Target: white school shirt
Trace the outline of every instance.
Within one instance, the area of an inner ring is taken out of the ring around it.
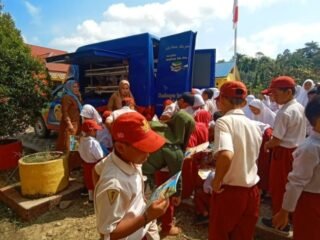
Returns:
[[[304,107],[294,99],[283,105],[281,109],[278,110],[275,120],[273,130],[273,136],[281,140],[280,146],[287,148],[294,148],[300,145],[304,140],[306,136],[306,119],[304,115]]]
[[[100,177],[95,188],[94,195],[94,202],[98,232],[104,235],[104,240],[110,240],[110,232],[114,231],[120,221],[128,214],[132,214],[136,216],[142,215],[145,209],[146,205],[143,192],[144,186],[143,178],[141,169],[141,165],[128,164],[122,160],[113,152],[112,153],[95,165],[95,170]],[[139,240],[143,238],[152,223],[152,221],[145,226],[147,227],[139,229],[130,235],[121,239],[126,240]],[[159,239],[158,233],[153,239]]]
[[[293,152],[293,158],[294,158],[292,171],[288,174],[288,182],[286,185],[286,191],[283,199],[282,208],[292,213],[295,210],[298,200],[301,195],[303,191],[307,192],[320,194],[320,133],[312,131],[311,135]]]
[[[128,106],[123,106],[123,107],[117,110],[112,111],[112,113],[106,118],[106,122],[111,124],[112,123],[121,115],[128,112],[136,112],[136,111],[132,109]]]
[[[256,160],[258,159],[262,138],[262,134],[260,128],[244,115],[243,109],[234,109],[229,111],[222,117],[216,121],[215,132],[214,155],[220,151],[226,150],[231,151],[234,155],[229,169],[223,179],[222,184],[245,187],[251,187],[258,183],[259,177],[257,174],[257,169]]]
[[[93,137],[89,136],[87,137],[82,137],[81,136],[78,150],[80,155],[83,160],[84,161],[88,163],[94,163],[103,158],[103,151],[100,145],[100,143]]]
[[[172,116],[180,110],[178,104],[176,100],[175,102],[174,102],[167,106],[166,107],[162,114],[161,115],[167,116],[171,118]]]

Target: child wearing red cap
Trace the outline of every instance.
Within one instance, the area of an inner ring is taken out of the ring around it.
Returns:
[[[146,210],[146,204],[144,194],[144,180],[142,175],[141,166],[146,160],[151,152],[158,150],[165,143],[165,139],[153,131],[151,129],[146,119],[140,114],[136,112],[127,112],[119,116],[112,125],[111,132],[114,142],[114,147],[113,152],[96,165],[95,170],[100,177],[95,188],[94,198],[97,223],[97,228],[103,239],[118,239],[139,240],[144,238],[157,240],[160,239],[155,219],[162,215],[167,209],[169,202],[163,199],[154,201]]]
[[[101,130],[103,128],[94,120],[85,120],[82,125],[81,129],[85,136],[80,139],[79,147],[78,151],[83,161],[83,169],[84,179],[85,185],[88,190],[89,198],[89,202],[93,202],[93,190],[94,188],[92,178],[92,170],[95,165],[99,160],[103,158],[104,154],[100,144],[96,138],[97,130]]]
[[[265,143],[265,149],[273,149],[270,170],[269,186],[272,202],[272,209],[273,215],[281,209],[282,201],[289,172],[292,170],[292,164],[293,160],[292,153],[304,140],[306,136],[306,120],[304,114],[304,109],[302,105],[295,100],[295,82],[293,78],[286,76],[280,76],[272,80],[269,88],[273,97],[277,103],[283,105],[281,109],[277,112],[274,124],[272,136],[271,140]],[[272,219],[263,218],[262,223],[267,227],[272,228]],[[283,234],[289,234],[290,227],[289,225],[283,229]]]
[[[306,116],[313,128],[311,135],[294,151],[293,155],[294,159],[293,164],[293,168],[288,177],[288,181],[282,204],[282,208],[273,218],[273,225],[277,228],[284,228],[288,223],[288,216],[289,212],[294,212],[293,217],[293,240],[316,240],[320,239],[320,155],[320,96],[317,96],[307,104],[305,111]]]
[[[247,88],[242,82],[236,81],[229,81],[221,85],[220,94],[217,100],[218,104],[223,116],[216,121],[215,130],[215,140],[213,154],[216,161],[215,175],[212,184],[212,188],[213,192],[211,200],[210,218],[209,225],[209,240],[241,239],[248,240],[253,238],[256,223],[258,219],[260,198],[259,190],[257,186],[259,179],[256,162],[258,156],[261,143],[261,132],[258,126],[245,116],[242,108],[246,103]]]

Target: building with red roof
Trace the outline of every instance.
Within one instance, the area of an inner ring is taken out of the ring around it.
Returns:
[[[55,85],[58,84],[65,82],[68,72],[69,68],[69,64],[51,63],[46,63],[46,68],[47,68],[50,75],[51,79]],[[46,58],[49,57],[57,55],[66,54],[67,52],[65,51],[49,48],[34,45],[28,44],[26,46],[30,47],[32,56],[39,58],[43,61],[46,62]]]

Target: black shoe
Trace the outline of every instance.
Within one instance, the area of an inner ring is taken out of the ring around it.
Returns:
[[[208,216],[198,215],[197,215],[195,223],[195,225],[200,225],[209,223],[209,219]]]
[[[89,195],[88,192],[88,190],[87,189],[83,189],[80,193],[80,195],[84,197]]]
[[[291,228],[289,224],[286,225],[282,230],[274,228],[273,224],[272,223],[272,219],[267,218],[263,218],[262,217],[261,222],[263,226],[268,228],[268,229],[280,234],[286,236],[290,235],[290,230]]]

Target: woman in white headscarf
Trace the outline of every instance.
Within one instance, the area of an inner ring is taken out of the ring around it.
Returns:
[[[302,104],[305,107],[307,105],[308,101],[308,91],[312,89],[315,85],[313,80],[309,79],[305,80],[299,93],[296,98],[298,102]]]
[[[270,125],[273,128],[275,118],[276,114],[265,105],[262,101],[258,99],[254,99],[249,103],[249,107],[252,113],[253,113],[252,120],[259,121],[266,124]]]

